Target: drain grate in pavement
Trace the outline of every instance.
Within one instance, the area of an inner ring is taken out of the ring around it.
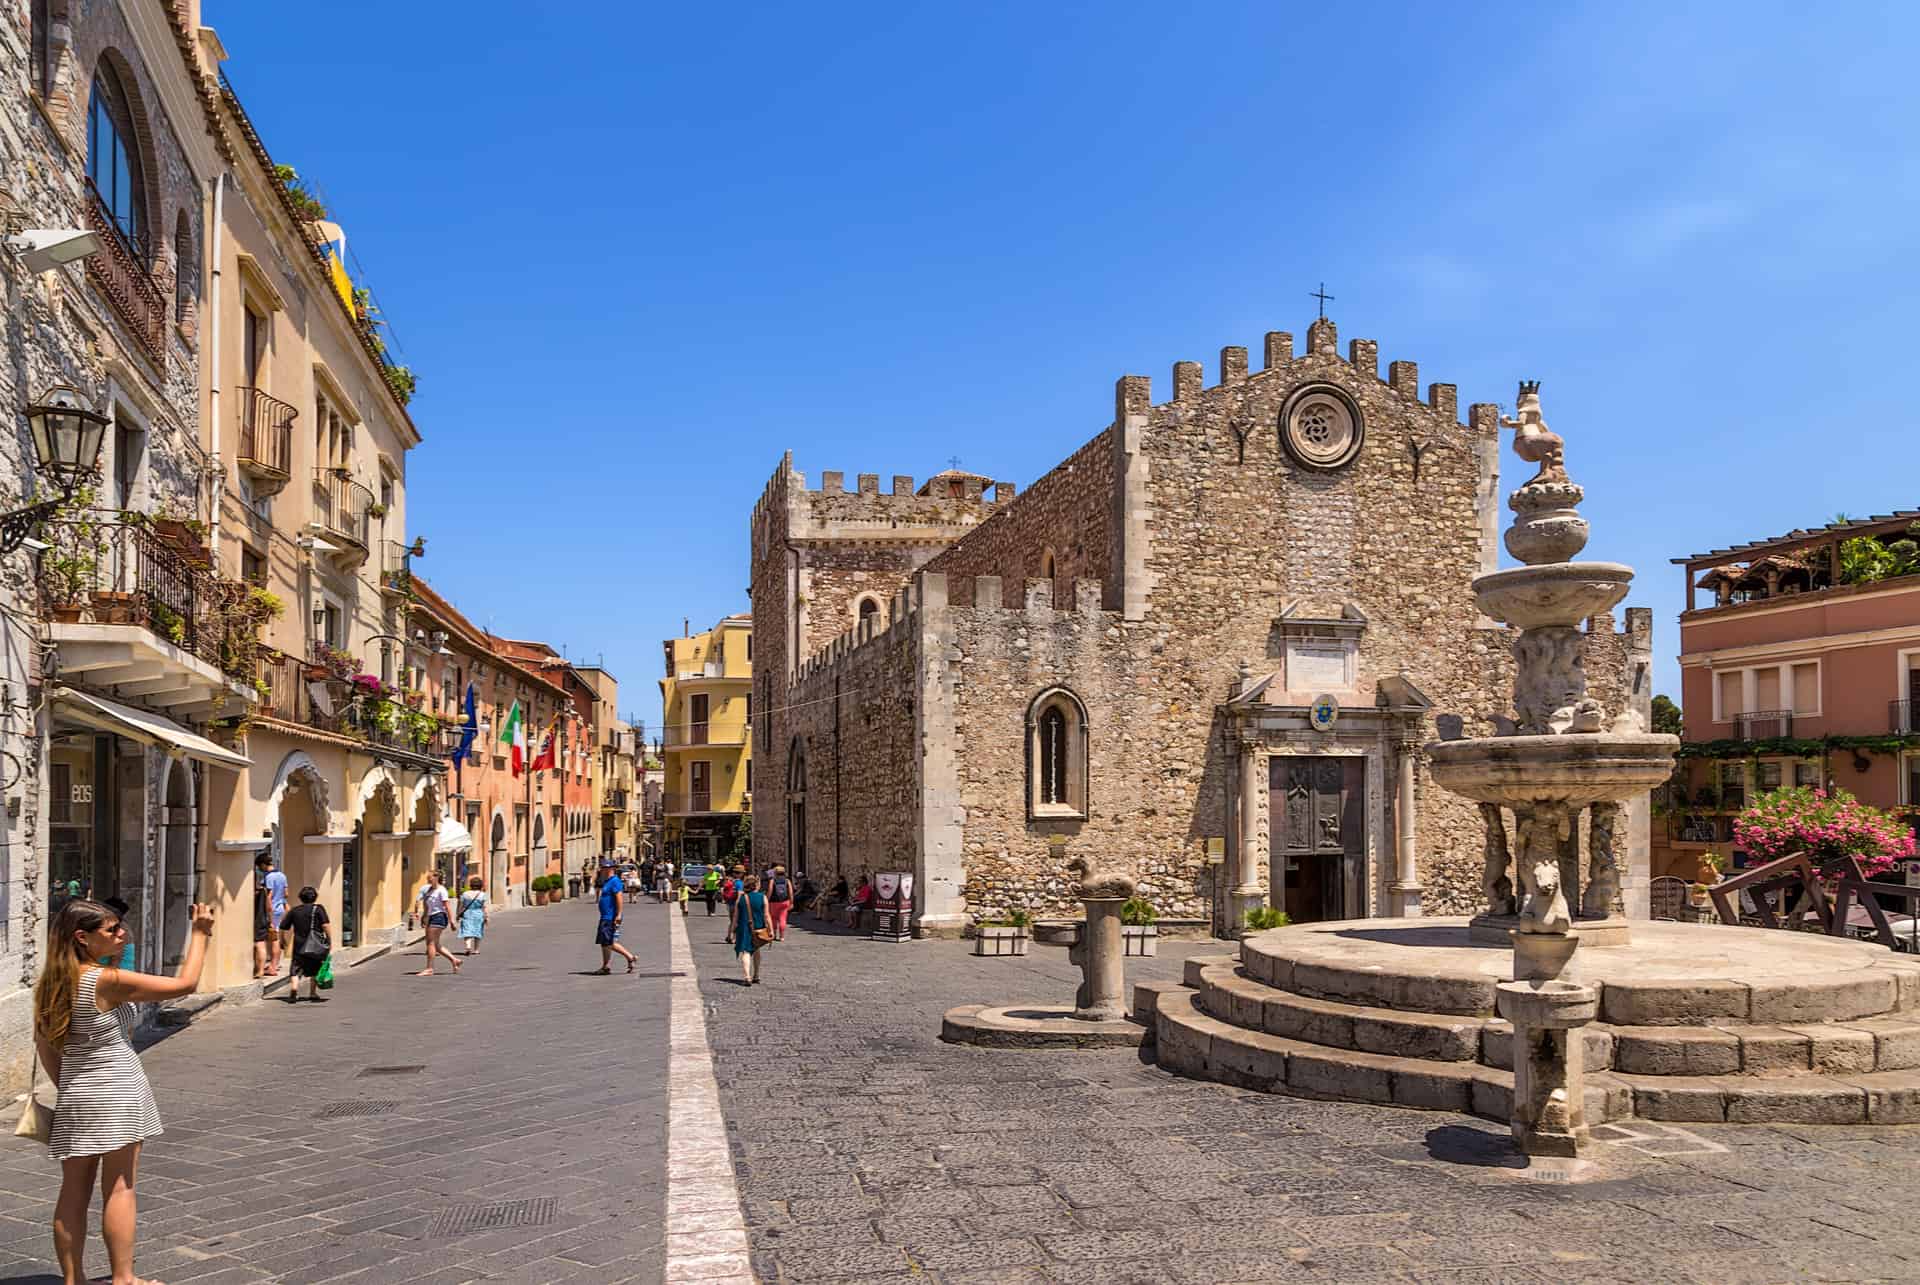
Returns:
[[[438,1212],[429,1224],[426,1235],[430,1237],[453,1235],[507,1228],[545,1225],[553,1221],[557,1213],[557,1198],[545,1197],[478,1205],[457,1206]]]
[[[384,1115],[393,1111],[400,1105],[398,1101],[380,1100],[359,1100],[325,1104],[314,1114],[317,1119],[330,1119]]]
[[[403,1065],[375,1066],[363,1068],[355,1078],[366,1078],[382,1076],[396,1076],[417,1074],[425,1069],[424,1063]]]

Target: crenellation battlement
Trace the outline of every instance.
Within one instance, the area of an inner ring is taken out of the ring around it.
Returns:
[[[1122,376],[1116,383],[1115,420],[1152,409],[1155,405],[1180,406],[1193,402],[1212,390],[1240,384],[1250,378],[1248,348],[1232,344],[1219,350],[1219,383],[1206,386],[1203,364],[1185,359],[1172,363],[1172,395],[1166,403],[1154,403],[1151,378],[1134,375]],[[1378,341],[1361,337],[1349,341],[1346,357],[1339,355],[1335,322],[1319,317],[1308,327],[1306,356],[1326,356],[1343,360],[1358,374],[1381,381]],[[1418,362],[1406,360],[1390,361],[1385,381],[1392,390],[1409,401],[1439,412],[1459,423],[1456,385],[1436,382],[1430,385],[1424,398],[1420,395]],[[1264,336],[1262,375],[1283,371],[1297,361],[1293,333],[1273,330]]]
[[[954,500],[967,500],[990,507],[1011,498],[1018,491],[1015,483],[968,474],[937,475],[916,491],[914,475],[890,474],[890,489],[883,491],[880,485],[881,475],[877,473],[857,473],[853,489],[847,487],[847,473],[842,470],[821,470],[817,486],[807,487],[804,474],[795,472],[791,475],[800,482],[796,489],[812,497],[857,496],[883,501],[898,501],[920,507],[933,503],[949,503]]]

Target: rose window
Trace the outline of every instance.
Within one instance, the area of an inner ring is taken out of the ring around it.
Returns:
[[[1320,384],[1296,391],[1287,401],[1281,416],[1281,436],[1286,452],[1298,463],[1314,469],[1334,469],[1349,463],[1358,452],[1364,434],[1357,405],[1343,392],[1329,385]]]

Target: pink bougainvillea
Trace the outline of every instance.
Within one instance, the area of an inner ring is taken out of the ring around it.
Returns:
[[[1915,856],[1916,836],[1902,821],[1885,811],[1863,804],[1846,792],[1797,787],[1776,790],[1762,796],[1734,821],[1734,839],[1759,863],[1796,853],[1805,853],[1818,867],[1822,862],[1854,856],[1869,877],[1889,871],[1896,862]]]

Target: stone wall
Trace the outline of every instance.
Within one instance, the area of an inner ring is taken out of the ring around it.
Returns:
[[[1495,406],[1474,405],[1462,423],[1453,386],[1433,383],[1420,395],[1415,364],[1396,360],[1382,380],[1376,344],[1356,339],[1341,356],[1333,323],[1317,320],[1298,356],[1290,334],[1267,335],[1265,369],[1249,374],[1244,348],[1222,350],[1219,384],[1207,387],[1195,362],[1175,365],[1173,399],[1154,406],[1146,378],[1120,380],[1113,423],[1033,487],[926,562],[911,594],[921,617],[912,633],[831,647],[808,667],[788,698],[808,710],[839,709],[843,806],[868,818],[890,863],[917,849],[938,870],[951,844],[968,910],[1072,911],[1062,873],[1049,867],[1049,838],[1131,871],[1166,917],[1209,916],[1222,904],[1206,841],[1236,847],[1236,759],[1228,702],[1244,677],[1272,676],[1265,699],[1277,709],[1300,709],[1316,691],[1287,689],[1287,637],[1307,621],[1337,621],[1359,635],[1353,671],[1332,694],[1371,717],[1382,680],[1405,680],[1433,704],[1413,738],[1490,734],[1510,711],[1512,633],[1477,613],[1469,582],[1497,562],[1499,431]],[[1088,709],[1091,777],[1086,819],[1030,819],[1026,804],[1026,715],[1034,697],[1055,683],[1070,688]],[[1416,772],[1417,847],[1427,913],[1470,912],[1478,907],[1483,828],[1475,806],[1433,786],[1423,766]],[[1367,428],[1351,462],[1326,470],[1306,466],[1284,447],[1279,426],[1286,398],[1306,384],[1332,385],[1358,406]],[[1356,728],[1335,749],[1369,753],[1369,910],[1380,914],[1393,873],[1391,747],[1402,735]],[[1650,647],[1648,618],[1631,612],[1625,634],[1595,620],[1587,643],[1590,692],[1616,712]],[[756,831],[771,835],[783,806],[781,777],[765,773]],[[818,752],[809,751],[809,850],[825,820]],[[919,746],[903,756],[895,703],[918,703]],[[852,783],[849,754],[870,723],[875,746]],[[899,829],[892,815],[918,789],[919,831]],[[820,714],[797,711],[788,721],[821,737]],[[869,713],[849,731],[850,691]],[[1037,580],[1046,552],[1056,557],[1056,581]],[[1263,849],[1253,877],[1266,884]]]
[[[1115,577],[1112,505],[1115,449],[1111,432],[1102,431],[1061,464],[992,515],[991,519],[927,563],[927,570],[947,574],[954,605],[972,606],[969,586],[974,576],[993,576],[1015,590],[1027,580],[1047,577],[1046,556],[1052,554],[1055,592],[1061,602],[1071,601],[1066,589],[1073,580],[1103,582]]]

